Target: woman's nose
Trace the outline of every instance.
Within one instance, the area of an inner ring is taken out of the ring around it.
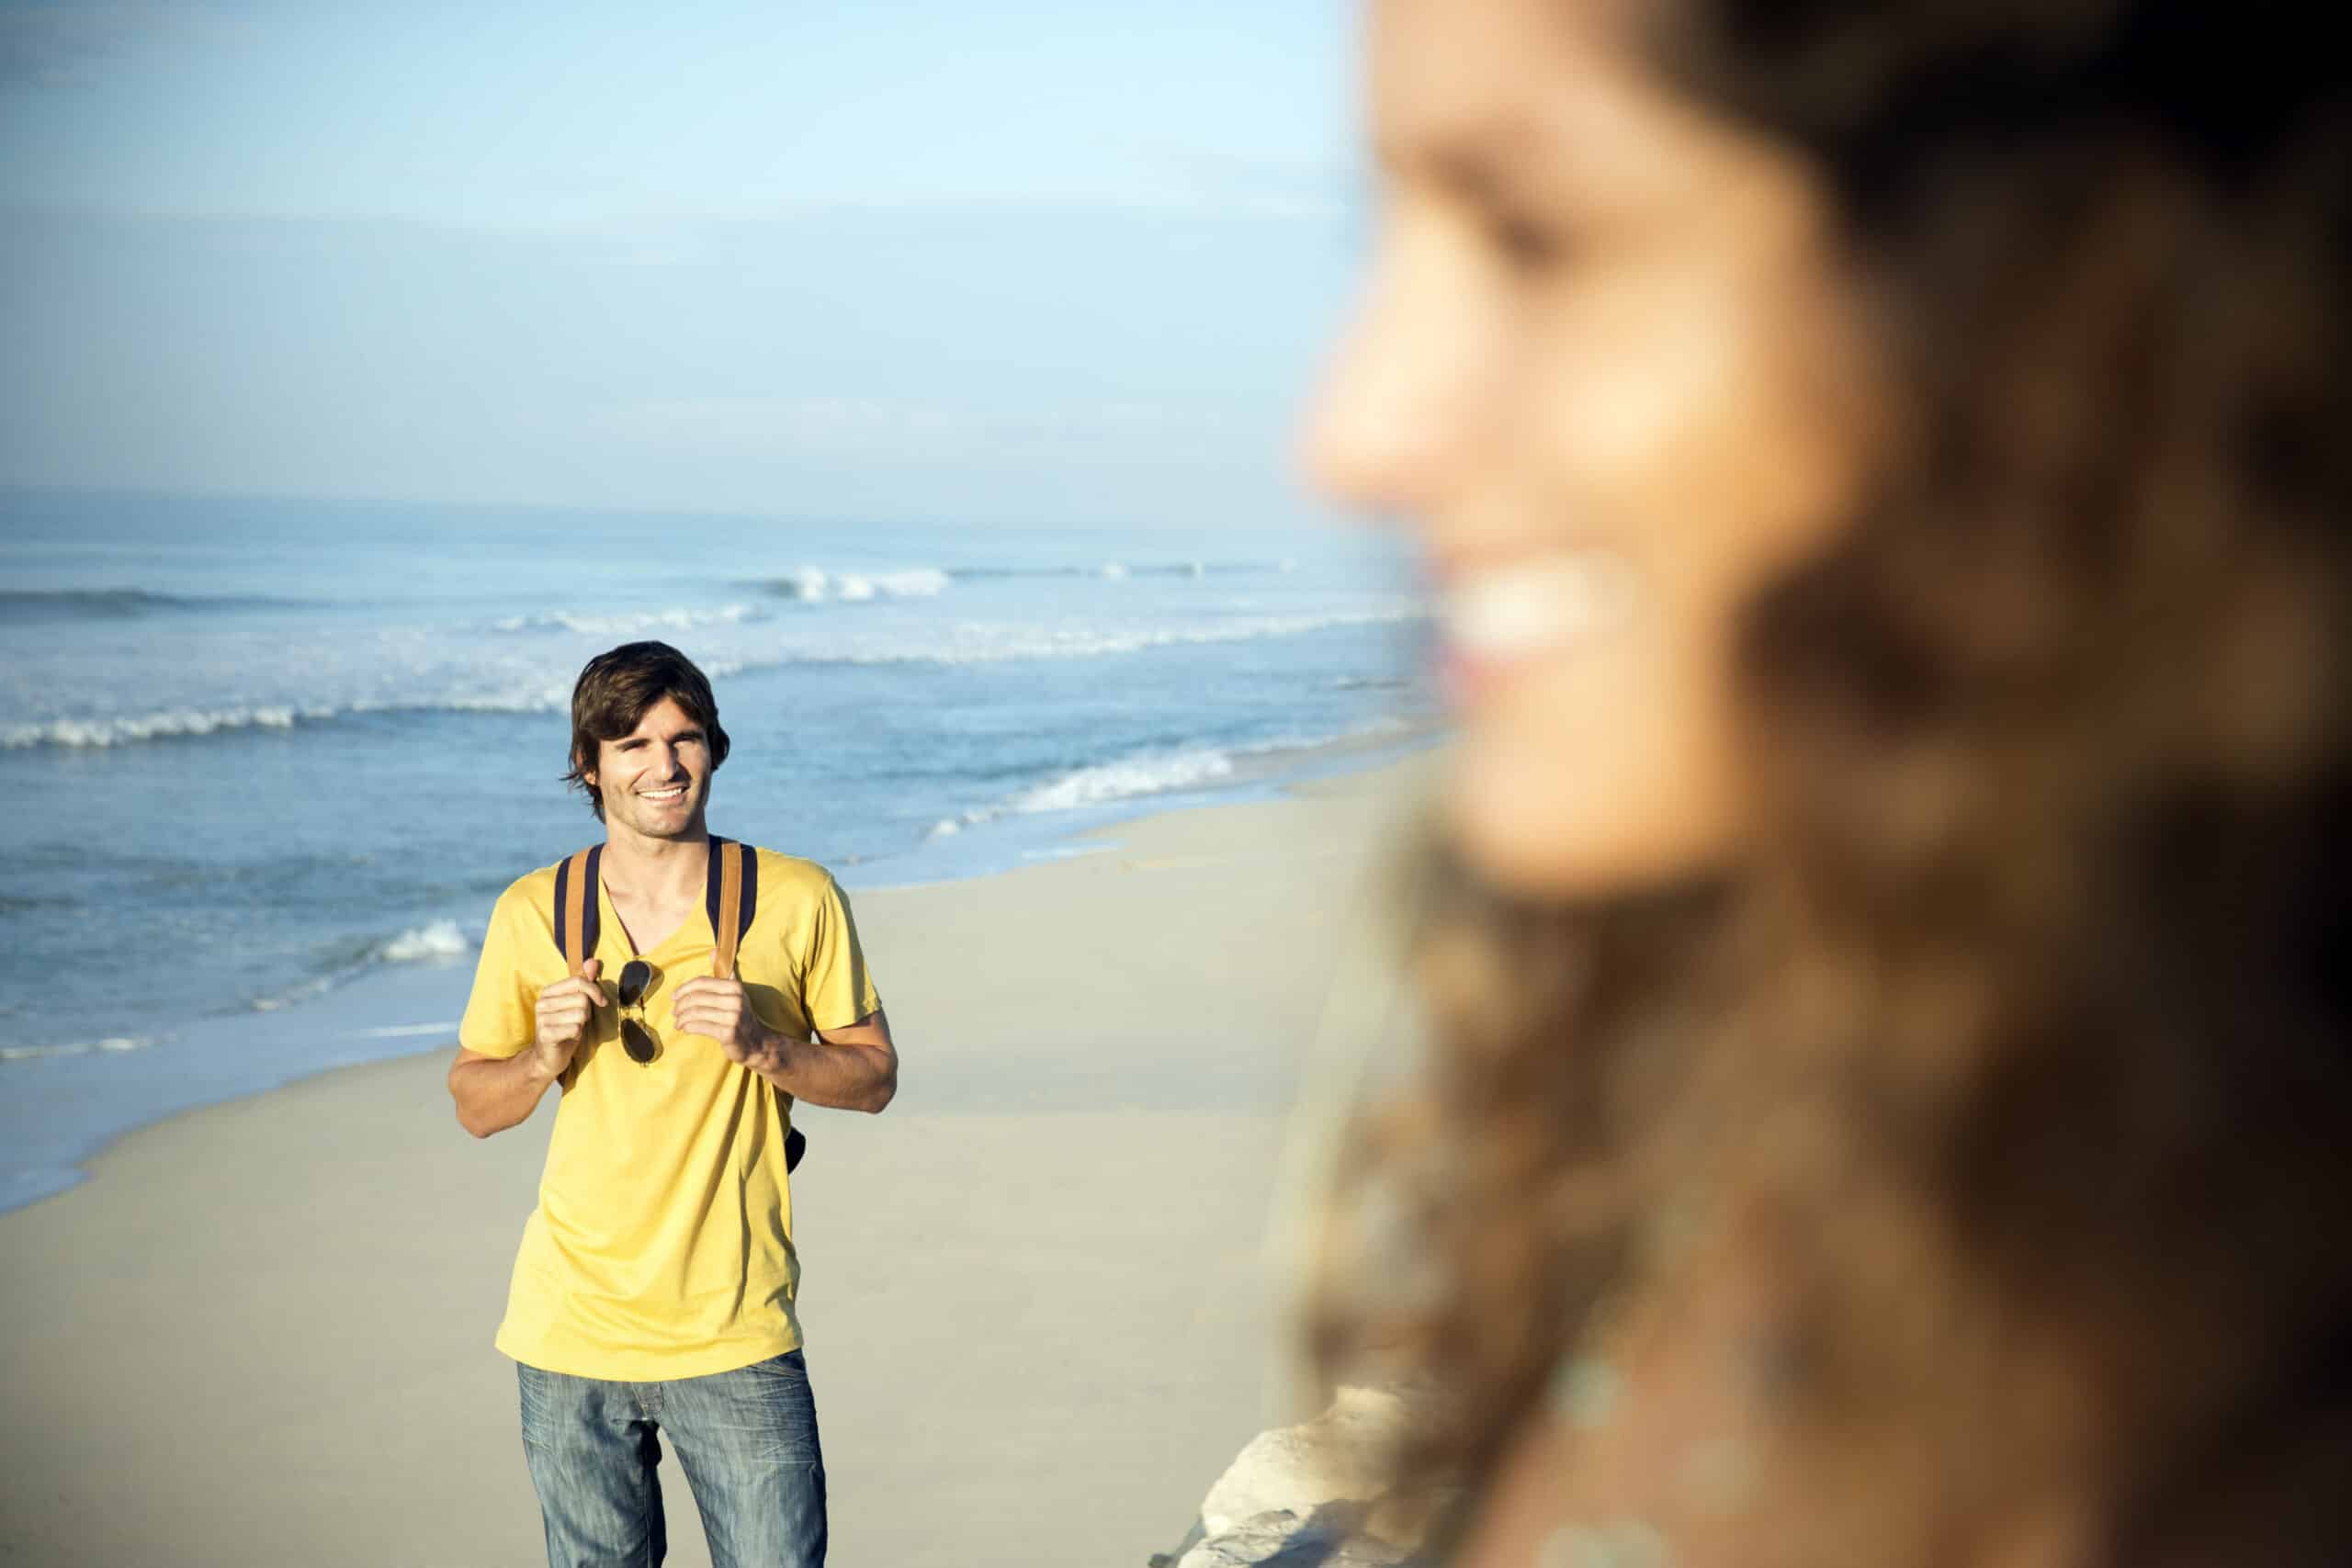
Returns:
[[[1434,509],[1459,467],[1480,414],[1478,402],[1499,348],[1497,327],[1442,276],[1447,259],[1433,243],[1392,243],[1331,365],[1304,432],[1304,463],[1313,482],[1334,500],[1374,513],[1425,513]]]

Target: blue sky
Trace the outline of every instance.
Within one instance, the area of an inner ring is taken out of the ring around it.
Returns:
[[[51,486],[711,510],[791,516],[1173,524],[1279,521],[1312,510],[1290,470],[1290,426],[1351,288],[1364,218],[1354,148],[1354,6],[1331,0],[1196,0],[1182,6],[912,0],[624,6],[599,3],[0,4],[0,482]]]

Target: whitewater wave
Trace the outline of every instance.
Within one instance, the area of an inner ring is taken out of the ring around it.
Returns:
[[[1137,562],[1113,560],[1089,565],[1066,565],[1034,567],[973,567],[954,569],[948,575],[956,581],[1036,578],[1201,578],[1280,574],[1296,570],[1295,561],[1264,562],[1196,559],[1172,561]]]
[[[1233,780],[1245,767],[1268,759],[1351,742],[1369,741],[1408,733],[1412,726],[1394,716],[1385,716],[1337,734],[1286,737],[1238,747],[1150,750],[1073,770],[993,804],[937,821],[925,836],[933,841],[1005,817],[1069,811],[1217,784]]]
[[[204,736],[226,730],[255,728],[290,730],[300,719],[314,716],[311,713],[288,706],[263,705],[210,709],[175,709],[117,717],[62,718],[13,726],[0,733],[0,750],[48,745],[74,748],[105,747],[164,739]]]
[[[1425,618],[1428,610],[1417,601],[1400,600],[1360,610],[1319,615],[1266,615],[1204,624],[1121,629],[969,622],[928,626],[911,640],[869,645],[849,638],[837,647],[782,646],[766,658],[701,660],[702,669],[714,680],[781,668],[916,664],[976,665],[1035,660],[1117,657],[1161,648],[1290,637],[1344,627],[1401,623]],[[564,712],[569,706],[571,677],[549,679],[526,675],[503,684],[461,685],[440,693],[326,705],[259,704],[164,709],[143,713],[51,717],[0,728],[0,750],[44,747],[94,749],[261,730],[286,731],[369,715],[480,713],[530,715]]]
[[[456,1034],[458,1025],[456,1021],[443,1022],[375,1027],[356,1031],[354,1037],[370,1039],[403,1039],[439,1035],[449,1036]]]
[[[374,713],[450,712],[544,713],[569,707],[569,685],[534,686],[509,691],[457,692],[418,702],[357,702],[339,706],[254,705],[214,709],[171,709],[134,715],[58,718],[16,725],[0,731],[0,750],[48,746],[73,749],[102,749],[160,740],[198,738],[250,730],[290,730],[300,727]]]
[[[275,1012],[324,994],[333,988],[342,976],[323,976],[314,977],[278,992],[255,998],[252,1002],[252,1010],[258,1012]]]
[[[356,701],[338,705],[306,706],[271,705],[214,709],[175,709],[133,715],[57,718],[15,725],[0,730],[0,750],[48,746],[73,749],[100,749],[161,740],[205,737],[253,729],[285,730],[372,715],[418,715],[441,713],[534,715],[563,712],[569,709],[571,682],[526,682],[505,688],[462,689],[412,700]],[[714,681],[783,662],[705,660],[701,667]]]
[[[808,662],[865,664],[919,663],[977,664],[1042,659],[1091,658],[1129,654],[1164,647],[1218,644],[1303,636],[1343,627],[1405,623],[1426,618],[1428,610],[1418,603],[1400,603],[1363,611],[1306,615],[1264,616],[1212,625],[1115,631],[967,624],[950,628],[943,645],[927,648],[857,649]]]
[[[385,965],[424,963],[445,963],[467,958],[479,945],[455,919],[438,919],[400,931],[387,938],[368,938],[342,948],[326,960],[324,970],[282,989],[254,998],[249,1005],[256,1012],[276,1012],[322,996],[369,970]]]
[[[169,594],[132,588],[86,590],[0,590],[0,615],[17,622],[123,619],[159,615],[220,613],[306,607],[306,602],[249,595],[218,596]]]
[[[764,613],[754,606],[732,604],[711,609],[679,607],[653,611],[604,615],[561,612],[507,617],[493,623],[494,629],[505,633],[559,630],[597,637],[632,637],[653,631],[686,632],[710,626],[734,625],[765,618]]]
[[[33,1045],[0,1046],[0,1061],[15,1061],[51,1057],[136,1052],[151,1048],[162,1043],[160,1036],[110,1036],[92,1041]]]
[[[455,920],[442,919],[405,931],[378,945],[374,954],[378,961],[390,964],[436,961],[466,957],[474,952],[475,945]]]
[[[1137,562],[1112,559],[1094,563],[1040,566],[975,566],[946,569],[922,568],[881,572],[852,572],[807,566],[782,578],[760,581],[752,584],[781,597],[806,602],[854,602],[882,598],[933,598],[949,590],[956,582],[1047,579],[1204,578],[1279,574],[1295,570],[1295,563],[1196,559]]]
[[[1204,750],[1154,757],[1141,757],[1080,769],[1013,798],[1004,809],[1011,814],[1029,814],[1077,809],[1137,796],[1167,793],[1231,777],[1235,770],[1234,757],[1221,750]]]
[[[786,576],[761,584],[776,596],[805,603],[840,602],[854,603],[888,599],[936,597],[949,588],[952,579],[947,571],[927,568],[870,573],[834,571],[807,566]]]
[[[1237,766],[1233,755],[1222,750],[1201,749],[1145,753],[1078,769],[991,806],[967,810],[959,817],[942,819],[926,835],[935,840],[1004,817],[1065,811],[1193,787],[1231,778]]]

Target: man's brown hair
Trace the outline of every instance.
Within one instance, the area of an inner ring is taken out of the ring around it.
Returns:
[[[563,776],[566,783],[582,790],[599,822],[605,816],[601,794],[588,780],[602,741],[621,739],[634,731],[647,711],[666,698],[673,700],[705,730],[714,772],[726,760],[731,743],[718,721],[716,701],[707,678],[689,659],[673,647],[656,640],[624,644],[589,660],[577,680],[571,700],[571,768]]]

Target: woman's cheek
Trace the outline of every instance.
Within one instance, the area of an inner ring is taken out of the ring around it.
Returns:
[[[1532,896],[1599,896],[1676,879],[1717,860],[1736,833],[1729,754],[1731,740],[1721,660],[1680,637],[1662,616],[1638,609],[1611,631],[1521,672],[1486,694],[1465,716],[1446,800],[1450,821],[1460,847],[1483,874],[1504,888]]]

